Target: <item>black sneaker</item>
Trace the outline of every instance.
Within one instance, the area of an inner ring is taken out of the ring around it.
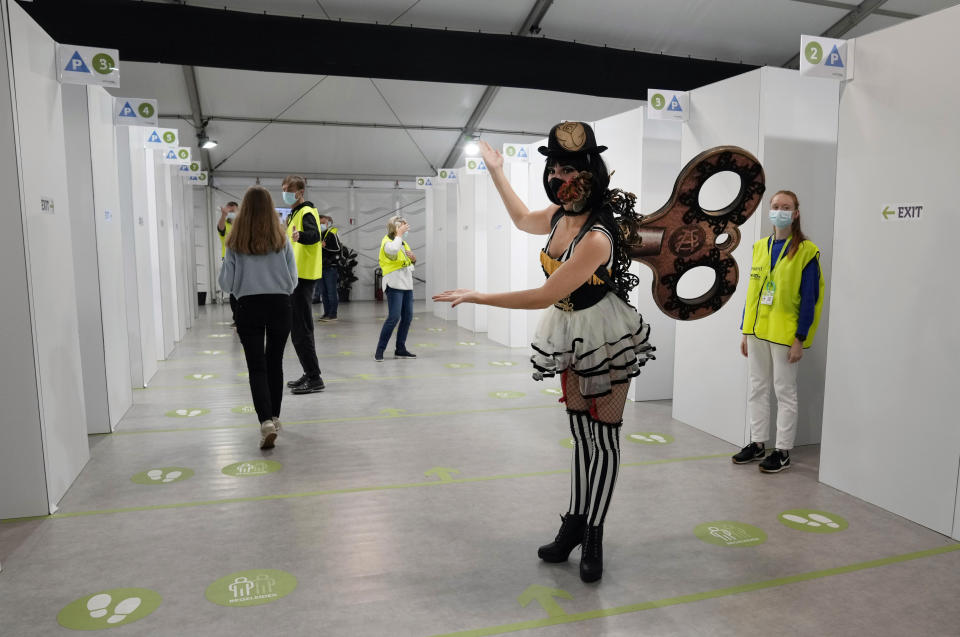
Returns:
[[[395,351],[394,358],[401,359],[414,359],[418,356],[408,351],[404,350],[402,351]]]
[[[302,384],[297,386],[292,389],[292,394],[308,394],[322,391],[325,387],[324,383],[321,377],[318,377],[314,379],[308,379]]]
[[[765,446],[759,443],[751,442],[750,444],[741,449],[741,451],[731,457],[734,464],[746,464],[758,460],[763,460],[765,453]]]
[[[294,388],[298,387],[303,384],[308,380],[308,376],[305,374],[298,379],[286,382],[289,388]]]
[[[375,361],[379,362],[383,362],[384,358],[382,350],[377,350],[374,357]]]
[[[790,467],[790,458],[788,452],[776,449],[761,462],[759,466],[760,471],[766,473],[776,473],[782,471]]]

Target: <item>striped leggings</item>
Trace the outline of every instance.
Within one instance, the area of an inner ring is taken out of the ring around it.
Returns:
[[[592,418],[589,412],[568,411],[570,429],[574,445],[571,472],[571,496],[569,513],[588,516],[587,523],[593,526],[602,525],[610,505],[617,477],[620,461],[619,433],[622,422],[612,423],[604,423]]]

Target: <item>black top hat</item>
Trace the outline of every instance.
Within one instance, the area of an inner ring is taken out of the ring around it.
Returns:
[[[557,123],[550,132],[547,146],[539,146],[538,151],[549,158],[567,158],[588,153],[602,153],[607,147],[597,145],[594,132],[590,125],[583,122],[570,122]]]

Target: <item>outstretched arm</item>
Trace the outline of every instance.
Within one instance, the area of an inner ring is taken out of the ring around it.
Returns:
[[[570,294],[593,276],[598,267],[605,266],[609,259],[611,247],[608,237],[598,232],[589,232],[578,244],[573,256],[556,270],[546,281],[542,287],[520,291],[497,293],[484,293],[463,289],[447,291],[433,297],[434,301],[449,302],[453,308],[461,303],[472,303],[512,309],[538,309],[545,308]]]
[[[549,234],[551,228],[550,223],[552,217],[560,206],[552,205],[541,211],[530,211],[512,188],[503,170],[504,160],[501,154],[490,146],[487,142],[481,140],[479,143],[483,157],[489,173],[514,224],[517,228],[530,234],[543,235]]]

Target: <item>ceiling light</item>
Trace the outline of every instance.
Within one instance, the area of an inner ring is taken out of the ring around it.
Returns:
[[[210,149],[216,147],[218,144],[218,142],[205,136],[201,136],[198,140],[200,147],[204,149]]]
[[[465,151],[466,155],[473,156],[477,155],[479,152],[479,147],[476,143],[471,141],[465,147]]]

